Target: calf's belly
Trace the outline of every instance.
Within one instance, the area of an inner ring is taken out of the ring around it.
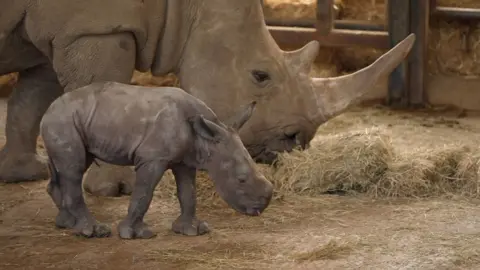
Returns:
[[[91,154],[97,159],[110,164],[122,166],[133,166],[134,164],[133,159],[128,156],[128,154],[116,153],[115,154],[107,153],[99,151],[90,151]]]

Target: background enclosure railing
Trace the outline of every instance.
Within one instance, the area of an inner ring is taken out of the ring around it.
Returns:
[[[324,46],[363,46],[381,49],[390,49],[411,33],[416,33],[417,39],[408,58],[392,72],[389,78],[389,86],[387,102],[390,106],[401,107],[419,107],[424,105],[425,99],[427,55],[429,20],[431,16],[468,21],[480,20],[480,9],[448,7],[438,6],[436,0],[387,0],[386,17],[386,25],[357,20],[340,20],[335,17],[335,13],[333,0],[317,0],[315,20],[302,19],[296,20],[271,20],[267,18],[266,22],[273,37],[279,44],[291,47],[301,46],[312,40],[317,40]]]

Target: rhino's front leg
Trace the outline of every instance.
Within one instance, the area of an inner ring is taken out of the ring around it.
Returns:
[[[36,154],[36,147],[40,121],[48,106],[59,96],[64,92],[57,79],[56,75],[53,69],[50,65],[46,64],[30,68],[24,71],[20,72],[19,80],[8,102],[6,130],[6,143],[0,153],[0,181],[9,182],[18,182],[35,180],[48,179],[48,171],[45,162],[41,161]]]
[[[136,48],[135,41],[131,33],[115,33],[117,34],[104,35],[82,36],[72,43],[68,42],[66,47],[60,40],[54,55],[53,63],[60,81],[65,87],[65,91],[70,91],[96,81],[114,81],[124,83],[129,83],[132,77],[135,65]],[[83,183],[83,188],[89,193],[96,196],[118,196],[122,194],[131,194],[135,177],[132,169],[128,167],[112,165],[101,161],[97,161],[101,166],[94,165],[89,169],[85,175]]]
[[[143,220],[152,200],[154,191],[157,185],[161,179],[167,167],[167,163],[161,163],[152,161],[152,162],[143,163],[142,165],[136,168],[136,179],[134,189],[132,193],[128,210],[128,213],[125,219],[118,224],[118,231],[121,238],[126,239],[142,238],[146,239],[154,237],[155,233],[150,230],[148,226]]]
[[[180,204],[181,212],[180,216],[172,223],[172,230],[176,233],[191,236],[203,235],[210,231],[207,223],[196,218],[196,186],[195,181],[196,173],[196,169],[182,164],[179,164],[172,167],[172,171],[176,180],[177,190],[177,196]]]

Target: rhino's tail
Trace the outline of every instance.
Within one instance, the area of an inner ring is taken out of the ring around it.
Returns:
[[[48,157],[48,167],[50,174],[50,178],[51,184],[57,185],[59,184],[58,179],[58,173],[56,169],[53,161],[49,155]]]
[[[62,209],[62,198],[60,189],[60,185],[58,176],[58,172],[51,157],[49,155],[48,160],[48,167],[50,174],[50,181],[48,184],[47,188],[47,192],[51,197],[58,209]]]

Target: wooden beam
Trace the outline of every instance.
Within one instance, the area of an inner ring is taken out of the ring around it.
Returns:
[[[410,0],[410,32],[416,34],[416,40],[413,46],[408,59],[409,83],[408,87],[409,93],[409,104],[415,107],[423,106],[425,99],[427,64],[428,34],[429,28],[430,8],[430,4],[429,0]]]
[[[333,4],[333,0],[317,0],[316,13],[316,25],[315,25],[317,30],[320,35],[328,35],[331,31],[333,27],[334,15]]]
[[[331,31],[329,35],[325,36],[319,34],[316,29],[312,28],[291,27],[275,26],[266,26],[275,40],[280,46],[284,46],[292,48],[300,48],[312,40],[318,40],[321,45],[329,47],[342,47],[357,46],[381,49],[389,49],[388,33],[385,31],[372,31],[350,30],[345,30],[335,29]]]
[[[410,11],[410,0],[388,0],[387,4],[388,22],[388,28],[390,44],[390,47],[394,47],[398,43],[408,36],[410,29],[409,25],[410,23],[409,15]],[[389,75],[389,89],[387,101],[388,104],[394,107],[404,107],[408,106],[408,93],[407,89],[408,85],[408,65],[407,61],[404,61]]]

